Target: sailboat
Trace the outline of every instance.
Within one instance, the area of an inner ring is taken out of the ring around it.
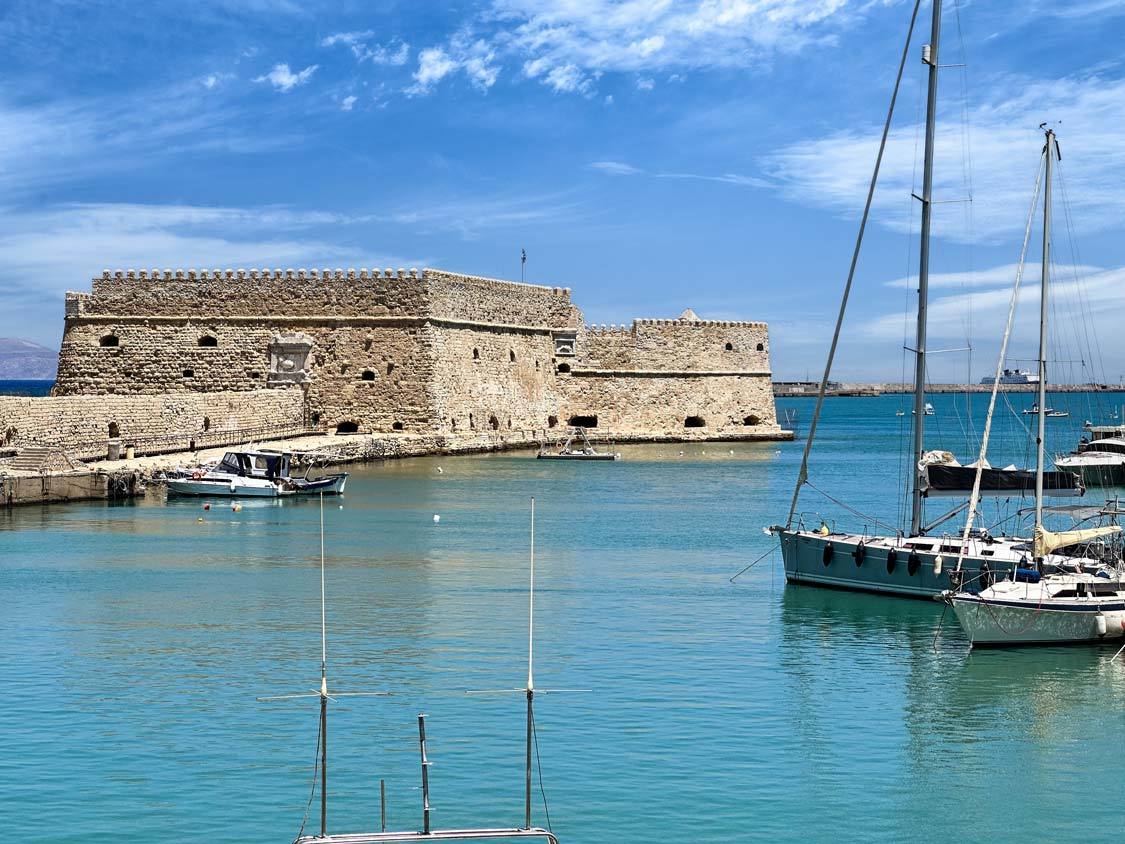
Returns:
[[[923,175],[921,215],[913,406],[912,460],[908,461],[911,498],[909,525],[876,535],[860,532],[836,532],[823,522],[817,527],[806,525],[797,510],[801,490],[809,481],[809,458],[847,306],[921,0],[916,0],[907,34],[843,294],[838,317],[786,522],[769,529],[778,536],[788,582],[848,589],[908,597],[932,598],[951,586],[947,562],[956,559],[963,577],[974,581],[1003,576],[1019,567],[1032,547],[1028,538],[992,535],[984,530],[966,530],[960,537],[934,536],[933,531],[966,509],[973,515],[969,501],[960,504],[927,524],[923,505],[930,496],[943,495],[970,498],[974,485],[980,494],[1006,497],[1035,491],[1059,495],[1081,495],[1084,491],[1076,474],[1064,472],[1034,475],[1019,469],[991,469],[980,459],[975,466],[964,467],[934,456],[925,450],[927,326],[939,57],[943,0],[932,0],[930,42],[921,51],[928,75]],[[1044,405],[1044,383],[1040,381],[1040,405]],[[995,398],[999,372],[992,388]]]
[[[1118,524],[1055,533],[1046,529],[1043,522],[1043,492],[1045,423],[1048,413],[1043,400],[1046,364],[1051,207],[1051,164],[1058,151],[1054,130],[1047,129],[1044,151],[1044,207],[1039,359],[1038,445],[1034,535],[1031,561],[1012,571],[1008,577],[993,583],[977,584],[978,590],[959,588],[944,591],[941,598],[950,604],[972,645],[1013,645],[1111,641],[1125,637],[1125,570],[1121,565],[1121,547],[1105,540],[1122,532]],[[1071,549],[1071,554],[1051,555],[1062,549]]]
[[[322,493],[320,518],[321,659],[320,688],[311,692],[258,698],[264,702],[310,697],[318,697],[320,705],[317,770],[319,777],[320,805],[319,834],[306,834],[304,821],[293,844],[389,844],[395,842],[466,841],[507,841],[517,839],[539,840],[552,844],[559,844],[552,830],[531,825],[532,745],[534,740],[533,699],[534,693],[531,670],[531,639],[529,633],[529,671],[526,692],[528,721],[526,768],[525,820],[524,827],[503,827],[436,829],[431,827],[429,770],[431,763],[428,756],[426,738],[426,716],[420,713],[418,720],[422,803],[422,826],[420,830],[390,831],[385,830],[385,806],[380,810],[384,828],[377,832],[341,833],[328,833],[328,784],[327,780],[328,746],[328,702],[341,697],[370,696],[386,696],[388,692],[340,692],[329,690],[327,664],[327,638],[325,585],[324,510]],[[533,614],[534,554],[532,549],[532,592],[531,605]],[[532,514],[532,531],[534,531],[534,508]]]

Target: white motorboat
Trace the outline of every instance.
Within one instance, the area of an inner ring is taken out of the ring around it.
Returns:
[[[1044,416],[1047,418],[1069,418],[1069,411],[1059,410],[1052,407],[1048,407],[1044,409]],[[1031,408],[1025,409],[1021,412],[1025,415],[1038,415],[1039,411],[1039,404],[1034,404]]]
[[[1056,458],[1054,462],[1058,469],[1078,473],[1087,484],[1110,486],[1125,483],[1125,437],[1112,437],[1080,443],[1076,451],[1067,456]]]
[[[934,407],[931,403],[927,402],[924,404],[923,415],[927,416],[931,416],[935,415],[935,411]],[[916,415],[916,410],[911,410],[912,415]]]
[[[296,494],[297,488],[288,478],[287,459],[283,455],[233,451],[226,453],[219,463],[209,468],[193,470],[183,470],[165,479],[169,491],[180,495],[195,496],[242,497],[279,497]]]

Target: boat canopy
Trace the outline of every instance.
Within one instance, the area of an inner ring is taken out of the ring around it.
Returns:
[[[1057,549],[1089,542],[1104,536],[1120,533],[1122,529],[1120,525],[1108,525],[1092,528],[1058,532],[1052,532],[1040,527],[1036,528],[1034,539],[1034,553],[1036,557],[1043,557]]]
[[[1125,438],[1117,437],[1101,439],[1094,440],[1084,445],[1081,450],[1082,453],[1095,452],[1099,452],[1117,454],[1125,454]]]

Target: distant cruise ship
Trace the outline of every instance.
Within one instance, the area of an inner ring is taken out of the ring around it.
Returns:
[[[1004,369],[1000,381],[1001,384],[1017,385],[1030,384],[1037,384],[1039,380],[1038,374],[1019,369]],[[986,376],[981,379],[981,384],[986,385],[991,384],[993,380],[993,376]]]

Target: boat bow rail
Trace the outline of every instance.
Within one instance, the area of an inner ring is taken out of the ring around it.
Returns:
[[[420,831],[343,834],[332,834],[325,836],[304,836],[296,840],[294,844],[389,844],[395,842],[466,841],[525,839],[541,840],[553,844],[558,844],[558,840],[552,831],[540,828],[528,828],[502,829],[437,830],[426,832]]]

